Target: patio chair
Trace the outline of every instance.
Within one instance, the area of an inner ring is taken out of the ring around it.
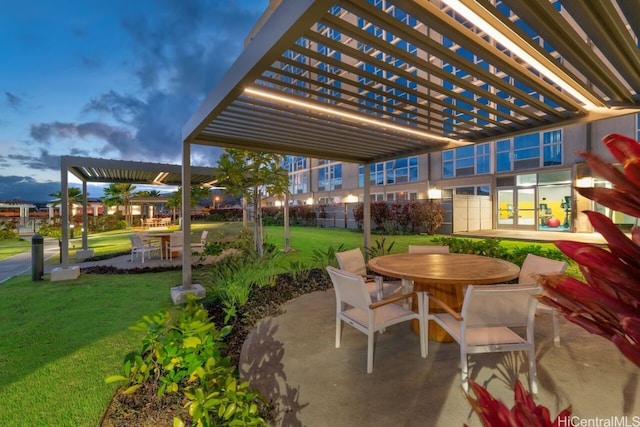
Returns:
[[[427,352],[427,343],[425,323],[426,308],[425,301],[426,295],[422,293],[403,294],[384,300],[372,303],[371,296],[362,276],[328,266],[327,270],[333,283],[336,296],[336,334],[335,345],[337,349],[341,346],[342,322],[346,323],[368,336],[367,356],[367,373],[371,373],[373,369],[374,345],[374,334],[392,325],[414,319],[418,319],[420,326],[420,342],[421,356],[425,359]],[[395,303],[410,298],[418,298],[418,314]]]
[[[366,264],[362,252],[358,247],[354,249],[335,253],[341,271],[342,270],[362,276],[369,290],[370,295],[377,300],[385,299],[385,295],[391,295],[401,292],[403,288],[403,281],[384,281],[381,276],[367,274]]]
[[[162,258],[161,251],[161,247],[156,245],[151,245],[150,242],[144,242],[142,237],[137,234],[131,234],[130,239],[132,248],[131,249],[131,262],[135,261],[134,260],[134,256],[136,257],[140,254],[142,259],[140,263],[144,263],[145,258],[145,254],[148,254],[148,258],[150,258],[152,252],[158,251]]]
[[[520,273],[518,282],[519,284],[536,283],[536,276],[543,274],[562,274],[568,266],[566,262],[554,260],[532,254],[528,254],[522,266]],[[559,322],[557,310],[543,303],[538,303],[537,312],[543,314],[552,314],[552,320],[554,339],[554,346],[560,346]]]
[[[429,313],[428,318],[442,327],[460,345],[461,369],[461,378],[463,390],[468,391],[468,355],[474,354],[500,352],[523,351],[528,352],[528,360],[530,389],[533,394],[537,393],[536,369],[534,339],[534,323],[537,300],[534,296],[542,293],[541,287],[533,284],[515,285],[468,285],[460,314],[442,301],[431,296],[427,296],[426,308],[432,301],[445,311],[441,313]],[[522,336],[516,332],[515,328],[526,330]]]
[[[169,238],[166,242],[165,252],[168,258],[171,260],[173,259],[173,252],[179,252],[184,255],[183,240],[183,233],[179,232],[175,232],[170,234]]]
[[[409,245],[408,250],[409,253],[449,253],[449,246],[445,245]]]
[[[207,242],[208,232],[207,230],[203,230],[200,239],[199,243],[195,243],[191,244],[191,249],[196,251],[201,252],[203,251],[205,247]]]

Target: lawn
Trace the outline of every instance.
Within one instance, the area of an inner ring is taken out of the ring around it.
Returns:
[[[119,372],[124,355],[140,345],[141,334],[127,329],[143,316],[171,307],[170,288],[180,282],[180,271],[159,274],[131,275],[82,275],[78,280],[70,282],[32,282],[27,275],[11,279],[0,286],[0,421],[0,425],[63,426],[97,426],[116,386],[104,384],[104,377]]]
[[[81,275],[79,279],[71,282],[32,282],[28,276],[12,278],[0,286],[0,425],[54,425],[97,426],[116,386],[104,384],[104,377],[120,372],[123,358],[128,352],[140,346],[141,334],[127,329],[144,315],[171,308],[170,288],[181,282],[181,273],[177,271],[139,275]],[[349,249],[363,246],[362,234],[351,230],[292,227],[290,239],[292,250],[282,255],[278,262],[281,269],[286,269],[291,261],[311,262],[315,250],[326,251],[328,247]],[[129,232],[112,232],[89,236],[89,247],[94,249],[96,255],[126,251],[130,248]],[[241,223],[221,224],[194,223],[191,237],[196,241],[204,228],[210,231],[209,240],[228,240],[240,231]],[[386,236],[385,248],[393,242],[393,253],[406,252],[408,244],[428,244],[432,236]],[[284,245],[283,227],[265,227],[266,240],[281,249]],[[503,241],[506,246],[530,245],[530,242]],[[383,237],[374,235],[371,242],[374,246]],[[554,244],[546,243],[539,246],[550,248]],[[71,241],[78,247],[80,240]]]

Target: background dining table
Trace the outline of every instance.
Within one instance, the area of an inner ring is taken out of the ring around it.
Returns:
[[[460,311],[464,296],[463,287],[470,284],[477,285],[493,284],[507,282],[517,278],[520,270],[518,266],[510,262],[496,258],[469,254],[447,253],[402,253],[375,257],[368,262],[368,267],[373,271],[384,276],[409,280],[413,281],[415,291],[426,291],[444,302],[455,310]],[[441,328],[433,322],[429,323],[429,339],[442,342],[449,342],[453,339]],[[429,311],[438,312],[443,310],[439,307],[430,303]],[[412,328],[417,332],[419,328],[417,321],[412,323]],[[414,304],[414,311],[418,306]]]

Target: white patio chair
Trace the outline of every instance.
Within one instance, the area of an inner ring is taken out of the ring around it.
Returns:
[[[337,349],[341,346],[342,326],[343,321],[368,336],[367,357],[367,373],[371,373],[373,369],[374,345],[374,337],[375,333],[395,324],[415,319],[419,320],[420,328],[420,342],[421,356],[426,358],[427,350],[427,338],[425,324],[426,309],[425,294],[421,293],[404,294],[373,303],[367,287],[362,276],[328,266],[327,270],[333,283],[336,296],[336,336],[335,345]],[[403,307],[395,302],[414,297],[418,299],[418,313]]]
[[[179,232],[175,232],[170,234],[169,238],[166,242],[165,252],[170,260],[173,260],[173,252],[179,252],[184,255],[183,238],[183,233]]]
[[[449,253],[449,246],[445,245],[409,245],[408,250],[409,253]]]
[[[140,263],[144,263],[145,258],[145,254],[148,254],[148,258],[149,260],[152,252],[158,251],[162,258],[161,250],[161,246],[151,245],[149,241],[145,242],[141,236],[137,234],[131,234],[130,239],[132,248],[131,249],[131,262],[135,261],[134,260],[134,256],[136,257],[140,254],[142,259]]]
[[[369,290],[371,296],[377,300],[385,299],[385,295],[390,295],[402,292],[403,284],[402,280],[394,281],[384,281],[381,276],[367,274],[366,264],[362,252],[359,248],[335,253],[341,271],[342,270],[362,276]]]
[[[461,369],[461,377],[463,389],[468,392],[468,355],[473,354],[499,352],[524,351],[528,353],[529,380],[531,393],[537,394],[537,387],[534,336],[534,323],[537,300],[534,296],[541,294],[542,290],[540,286],[529,284],[468,286],[460,313],[456,312],[442,301],[431,296],[427,296],[426,308],[431,300],[446,311],[442,313],[430,313],[427,317],[442,327],[460,345]],[[524,337],[516,332],[514,328],[525,329]]]
[[[205,247],[207,242],[208,232],[207,230],[203,230],[200,237],[200,242],[191,244],[191,249],[196,251],[201,252],[203,251]]]
[[[528,254],[521,268],[518,282],[519,284],[536,283],[536,276],[542,274],[562,274],[568,266],[566,262],[554,260],[532,254]],[[553,327],[554,341],[554,346],[560,346],[559,322],[557,310],[543,303],[538,303],[537,312],[543,314],[551,314]]]

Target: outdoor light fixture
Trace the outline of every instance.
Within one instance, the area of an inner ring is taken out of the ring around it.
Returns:
[[[161,172],[154,178],[153,183],[158,184],[163,184],[164,179],[170,174],[167,172]]]
[[[448,143],[454,143],[458,144],[462,141],[456,140],[420,130],[393,124],[394,123],[376,119],[363,115],[351,113],[333,108],[323,104],[306,101],[270,92],[252,88],[245,88],[244,92],[259,98],[267,99],[288,105],[292,105],[346,119],[353,122],[370,124],[382,128],[389,129],[429,139],[436,140]]]
[[[474,0],[441,0],[447,5],[497,42],[504,46],[510,51],[536,70],[545,77],[584,104],[585,109],[596,110],[604,106],[591,94],[585,90],[559,67],[531,46],[521,37]],[[427,0],[415,0],[419,3]]]

